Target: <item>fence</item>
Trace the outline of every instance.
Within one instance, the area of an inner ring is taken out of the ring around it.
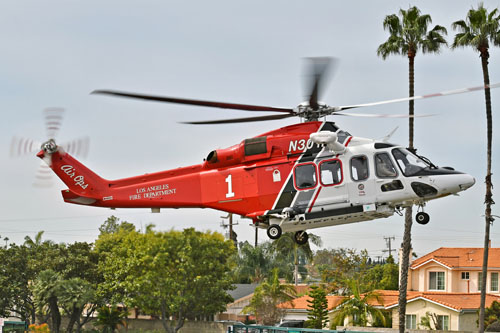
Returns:
[[[305,333],[309,332],[324,333],[362,333],[357,331],[349,331],[341,330],[343,331],[329,330],[314,329],[304,328],[297,328],[277,327],[265,326],[243,325],[233,325],[231,331],[231,326],[228,327],[228,333]]]

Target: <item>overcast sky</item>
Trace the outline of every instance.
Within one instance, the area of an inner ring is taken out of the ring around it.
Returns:
[[[389,37],[382,24],[385,16],[414,5],[448,29],[448,42],[455,35],[450,23],[464,18],[468,10],[478,3],[469,1],[336,1],[332,0],[300,1],[30,1],[17,0],[0,2],[0,107],[4,119],[0,123],[0,150],[2,154],[0,178],[0,235],[18,243],[44,229],[46,238],[58,242],[95,241],[98,228],[108,216],[114,215],[139,227],[154,222],[158,230],[179,229],[186,227],[224,232],[220,225],[223,212],[197,209],[164,210],[158,215],[145,210],[114,210],[65,204],[59,191],[67,187],[55,177],[53,187],[40,189],[32,186],[40,161],[33,155],[9,159],[11,137],[18,136],[46,140],[42,110],[54,106],[66,108],[63,127],[58,136],[59,143],[88,135],[91,139],[89,156],[82,161],[105,179],[114,179],[200,163],[210,150],[229,146],[267,131],[295,123],[296,119],[247,124],[207,126],[188,126],[178,122],[251,116],[245,112],[163,104],[90,95],[92,90],[105,88],[238,103],[293,107],[303,101],[302,80],[303,56],[335,56],[340,63],[322,98],[329,105],[357,104],[408,96],[408,59],[402,56],[393,56],[385,61],[376,56],[376,48]],[[486,146],[484,92],[464,94],[416,102],[416,112],[438,114],[434,117],[416,119],[415,144],[419,151],[439,166],[451,166],[477,177],[477,185],[462,194],[430,202],[425,209],[432,217],[427,226],[413,225],[413,247],[419,256],[442,246],[482,247],[484,234],[484,180],[486,165]],[[416,95],[480,85],[483,81],[479,56],[471,49],[445,50],[439,55],[417,54],[415,65],[415,91]],[[383,237],[394,237],[393,248],[400,247],[403,231],[403,217],[396,217],[311,231],[323,238],[325,248],[345,247],[368,250],[373,257],[382,255],[386,245]],[[374,119],[329,117],[354,136],[381,138],[399,125],[391,141],[405,145],[409,142],[407,119]],[[500,89],[496,89],[492,94],[495,147],[500,144]],[[490,82],[500,82],[500,48],[490,50]],[[249,220],[236,218],[238,239],[253,241],[254,233]],[[407,113],[407,103],[362,109],[363,113]],[[494,184],[498,184],[500,165],[498,149],[494,149],[493,160]],[[493,246],[500,246],[500,233],[497,220],[491,235]],[[500,6],[500,1],[483,1],[490,10]],[[494,199],[500,203],[500,186],[495,186]],[[267,240],[264,230],[259,230],[259,241]],[[498,204],[493,207],[493,214],[500,215]]]

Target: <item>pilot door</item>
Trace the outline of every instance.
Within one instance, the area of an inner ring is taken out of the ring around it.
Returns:
[[[346,173],[346,176],[350,177],[348,184],[348,189],[350,201],[350,204],[354,206],[365,204],[370,204],[375,203],[375,185],[374,178],[370,172],[370,162],[367,155],[355,155],[350,158],[349,163],[349,172]]]

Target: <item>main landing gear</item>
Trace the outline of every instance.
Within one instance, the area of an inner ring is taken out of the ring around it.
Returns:
[[[271,224],[267,229],[267,234],[269,238],[275,240],[280,238],[282,234],[282,230],[280,226],[276,224]],[[293,238],[296,243],[300,245],[302,245],[306,244],[308,240],[308,236],[307,232],[303,231],[298,231],[294,234]]]

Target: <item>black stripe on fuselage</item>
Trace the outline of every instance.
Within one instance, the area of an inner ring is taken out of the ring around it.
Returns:
[[[331,210],[323,211],[321,211],[305,214],[306,221],[307,220],[335,216],[350,214],[358,213],[362,213],[363,211],[363,206],[351,206],[353,207],[348,207]]]
[[[298,191],[295,189],[293,175],[293,169],[292,172],[276,204],[273,208],[273,210],[280,210],[287,207],[290,207],[292,204]],[[302,163],[309,162],[313,162],[317,155],[323,148],[321,145],[313,144],[311,148],[306,149],[302,154],[297,161],[295,165]],[[324,122],[317,131],[328,131],[335,132],[339,129],[333,123],[329,122]]]

